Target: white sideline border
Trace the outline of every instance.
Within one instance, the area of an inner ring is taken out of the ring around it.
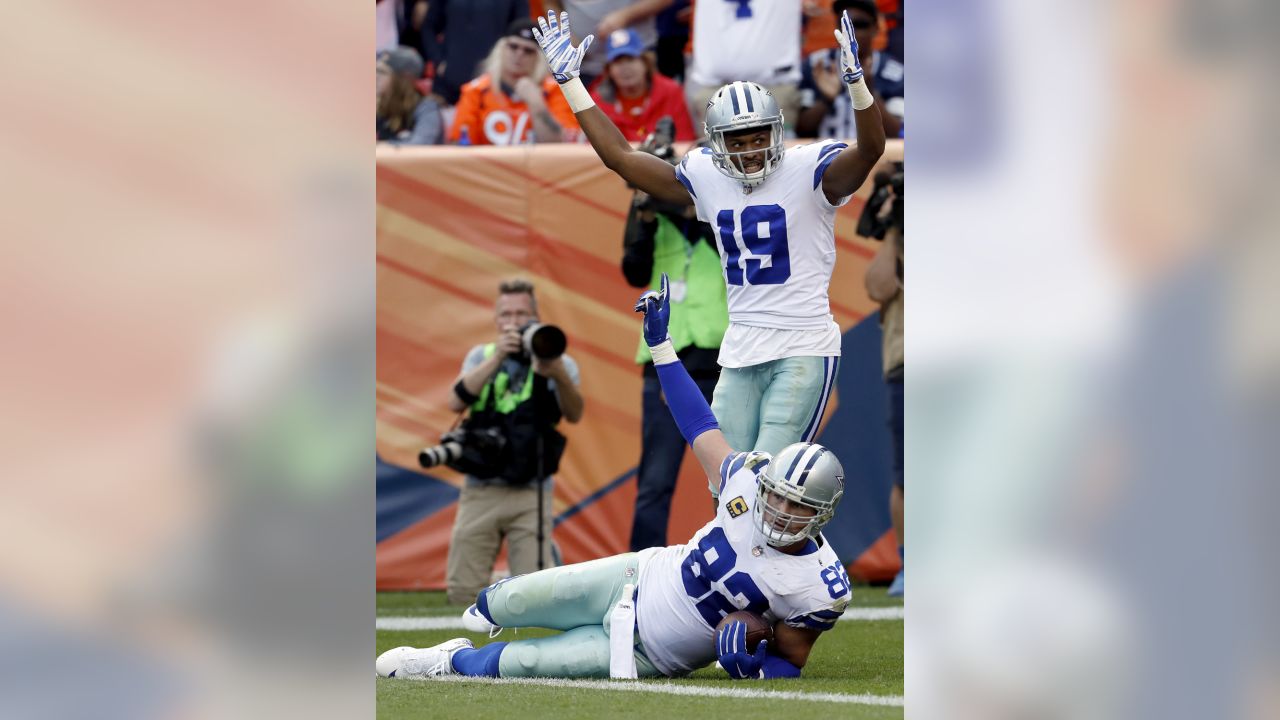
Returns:
[[[460,616],[433,617],[387,616],[376,618],[376,630],[402,631],[435,630],[465,630]],[[901,620],[905,619],[905,609],[902,605],[892,607],[862,607],[848,608],[840,618],[840,621],[872,621]]]
[[[819,702],[896,707],[904,707],[905,698],[901,696],[862,694],[822,693],[764,690],[748,688],[724,688],[700,685],[653,682],[593,680],[575,680],[548,678],[493,678],[450,675],[431,678],[412,678],[421,682],[449,682],[478,683],[496,685],[528,685],[549,687],[611,691],[643,692],[683,696]]]

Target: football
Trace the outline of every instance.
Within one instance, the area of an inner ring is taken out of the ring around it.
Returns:
[[[721,620],[716,629],[717,633],[728,624],[737,621],[743,621],[747,626],[746,644],[748,652],[754,653],[760,641],[767,640],[772,643],[774,639],[773,627],[760,615],[744,610],[729,613]]]

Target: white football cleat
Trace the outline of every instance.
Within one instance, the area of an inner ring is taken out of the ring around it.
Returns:
[[[465,638],[456,638],[429,648],[421,649],[404,646],[395,648],[384,653],[377,658],[375,668],[378,676],[392,678],[419,678],[434,677],[456,673],[451,663],[452,656],[460,649],[474,647],[472,642]]]
[[[375,668],[377,676],[382,677],[395,677],[404,654],[415,650],[416,649],[408,646],[401,646],[387,651],[377,657],[375,664]]]
[[[502,630],[502,627],[493,624],[480,613],[476,605],[472,603],[463,614],[462,617],[464,628],[471,632],[482,633],[487,633],[490,638],[496,637]]]

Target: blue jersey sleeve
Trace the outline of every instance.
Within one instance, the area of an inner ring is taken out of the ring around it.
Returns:
[[[817,190],[827,169],[842,150],[848,147],[846,143],[831,141],[822,145],[818,155],[813,180],[813,188]]]

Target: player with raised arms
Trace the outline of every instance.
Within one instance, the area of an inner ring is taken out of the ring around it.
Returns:
[[[670,286],[664,273],[660,290],[644,293],[635,309],[644,314],[643,330],[673,417],[720,496],[715,515],[687,544],[647,549],[506,579],[483,590],[462,617],[467,629],[492,635],[504,628],[541,627],[565,631],[551,637],[490,643],[477,649],[469,639],[459,638],[428,648],[397,647],[376,659],[377,675],[396,678],[454,675],[502,677],[681,677],[716,660],[735,679],[798,677],[820,633],[833,628],[850,601],[850,583],[841,562],[820,532],[833,516],[844,490],[844,472],[833,452],[817,444],[795,443],[773,456],[760,452],[734,452],[719,429],[714,414],[676,355],[669,338]],[[774,641],[762,640],[753,651],[747,646],[744,623],[724,617],[741,609],[761,616],[773,630]]]
[[[836,256],[834,225],[836,212],[864,182],[884,151],[885,138],[881,117],[863,77],[852,26],[846,15],[835,34],[841,49],[842,77],[855,109],[856,141],[852,146],[830,140],[784,149],[783,115],[771,93],[756,83],[736,81],[717,90],[708,102],[704,128],[710,147],[692,149],[677,167],[633,148],[593,101],[578,76],[581,59],[594,38],[588,35],[574,48],[567,13],[549,12],[534,32],[553,74],[584,132],[604,164],[634,186],[665,202],[696,206],[698,218],[716,229],[726,284],[730,324],[722,341],[719,362],[723,369],[711,405],[731,448],[775,453],[791,443],[815,438],[836,374],[842,334],[831,313],[828,290]],[[672,287],[671,302],[682,302],[686,290],[678,283]]]

